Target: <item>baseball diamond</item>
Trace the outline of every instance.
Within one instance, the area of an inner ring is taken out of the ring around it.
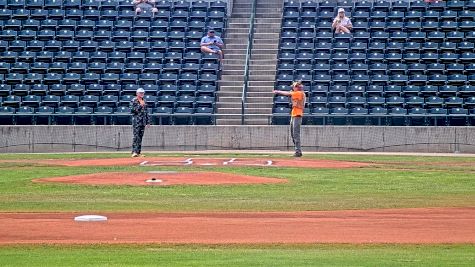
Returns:
[[[475,266],[475,0],[0,0],[0,266],[199,266],[210,267],[293,266]]]

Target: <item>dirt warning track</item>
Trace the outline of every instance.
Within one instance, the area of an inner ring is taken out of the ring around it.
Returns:
[[[434,243],[475,243],[475,208],[420,208],[412,209],[296,212],[269,212],[215,213],[158,213],[144,214],[130,213],[106,213],[109,219],[105,222],[73,222],[74,216],[83,214],[71,213],[0,213],[0,244],[39,243],[63,243],[76,244],[107,243],[169,243],[186,244],[190,243],[209,244],[218,244],[239,243],[244,244],[267,243]]]

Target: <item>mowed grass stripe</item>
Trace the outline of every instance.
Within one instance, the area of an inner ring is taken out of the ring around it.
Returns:
[[[469,245],[273,245],[261,246],[257,245],[245,246],[238,245],[218,246],[208,246],[186,245],[177,246],[157,245],[102,245],[80,246],[56,246],[52,245],[32,246],[0,246],[0,266],[7,266],[169,266],[268,266],[475,266],[475,245]]]

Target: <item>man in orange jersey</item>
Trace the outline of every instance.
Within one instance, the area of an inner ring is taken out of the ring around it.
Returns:
[[[291,97],[292,105],[291,117],[290,128],[292,138],[295,148],[295,152],[294,157],[300,157],[302,156],[300,136],[300,131],[304,110],[306,98],[302,82],[298,81],[292,83],[292,91],[288,92],[286,91],[282,91],[274,90],[274,93],[278,95],[289,96]]]

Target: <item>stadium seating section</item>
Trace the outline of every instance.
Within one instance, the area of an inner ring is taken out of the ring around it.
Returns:
[[[288,90],[292,80],[303,80],[308,97],[305,124],[415,125],[473,125],[475,116],[475,0],[460,1],[450,0],[431,3],[420,1],[331,1],[307,2],[289,1],[284,3],[284,8],[276,85],[283,90]],[[345,8],[347,16],[351,18],[354,29],[351,34],[334,35],[330,27],[339,7]],[[289,100],[285,97],[275,97],[273,122],[277,124],[288,124]]]
[[[129,104],[137,88],[142,87],[146,90],[146,97],[155,124],[212,124],[215,105],[216,82],[220,74],[216,56],[200,54],[199,43],[207,28],[214,28],[220,36],[224,34],[227,9],[226,2],[186,1],[157,1],[159,12],[155,14],[145,11],[136,16],[131,1],[61,0],[0,0],[0,124],[130,124]]]

